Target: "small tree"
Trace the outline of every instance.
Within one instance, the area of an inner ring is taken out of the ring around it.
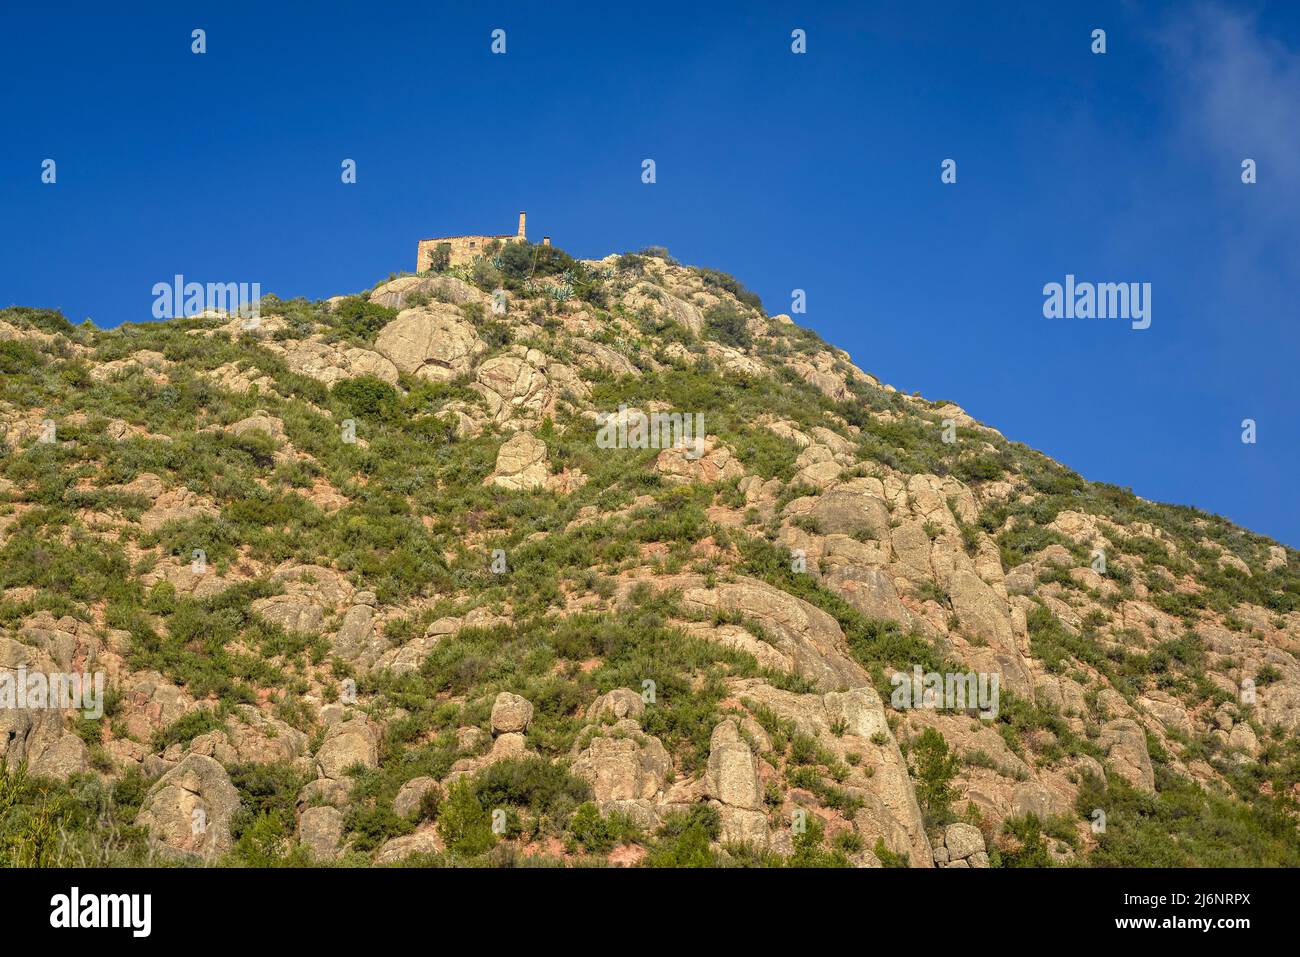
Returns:
[[[957,756],[951,753],[943,736],[934,728],[926,728],[913,746],[914,772],[917,783],[916,792],[923,811],[931,824],[947,823],[952,817],[951,803],[955,793],[950,785],[960,767]]]
[[[433,272],[442,272],[448,270],[450,263],[451,247],[450,243],[443,242],[438,244],[430,254],[429,258],[428,269]]]
[[[462,779],[451,786],[438,812],[438,829],[449,850],[467,857],[473,857],[488,851],[496,842],[496,836],[492,830],[490,813],[479,802],[474,786],[469,782]]]

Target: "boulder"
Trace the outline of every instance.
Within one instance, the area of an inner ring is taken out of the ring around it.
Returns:
[[[147,831],[152,841],[165,851],[210,859],[230,851],[232,845],[231,820],[240,803],[239,795],[221,764],[206,755],[190,754],[162,776],[148,791],[134,823]]]
[[[348,778],[337,780],[326,778],[318,778],[303,787],[296,799],[296,805],[300,810],[322,803],[341,809],[347,806],[352,788],[352,779]]]
[[[381,330],[375,341],[374,349],[393,363],[399,371],[434,381],[448,381],[470,372],[474,362],[487,348],[454,305],[433,304],[404,310]]]
[[[655,460],[654,468],[668,484],[676,484],[725,482],[743,477],[745,473],[742,465],[729,448],[710,438],[696,437],[689,443],[662,450]]]
[[[238,421],[229,426],[228,430],[232,435],[243,436],[256,433],[263,435],[277,442],[284,441],[285,433],[283,423],[280,419],[270,415],[264,411],[258,410],[253,415]]]
[[[516,432],[499,447],[495,468],[486,482],[503,488],[519,491],[545,487],[550,476],[547,460],[548,454],[545,443],[528,432]]]
[[[666,784],[672,776],[672,761],[659,739],[653,736],[625,732],[626,736],[612,735],[597,735],[591,738],[586,748],[578,752],[570,770],[591,784],[594,800],[603,807],[611,802],[647,800],[653,801],[661,798]]]
[[[308,808],[302,812],[299,822],[299,840],[317,861],[330,862],[337,858],[344,831],[344,816],[337,808],[327,805]]]
[[[316,756],[316,760],[322,776],[333,779],[340,779],[345,776],[347,769],[357,764],[367,767],[376,767],[378,763],[378,752],[379,734],[374,725],[365,716],[357,716],[348,720],[335,723],[326,732],[324,740]]]
[[[395,864],[414,854],[438,854],[446,848],[435,826],[427,826],[411,834],[391,839],[381,846],[375,857],[375,863],[379,865],[390,865]]]
[[[288,340],[282,343],[271,341],[264,344],[267,349],[281,356],[291,371],[331,386],[340,381],[365,376],[371,376],[395,386],[400,378],[397,366],[385,356],[371,350],[337,344],[326,343],[317,337],[300,340]]]
[[[486,400],[490,414],[497,423],[505,423],[515,420],[534,422],[554,411],[559,394],[553,388],[546,372],[527,358],[511,354],[494,357],[484,362],[478,369],[475,388]],[[544,363],[546,358],[534,350],[528,355]]]
[[[11,768],[25,763],[32,774],[63,780],[74,774],[86,771],[89,767],[88,750],[82,739],[65,728],[64,712],[46,707],[15,707],[16,699],[0,709],[0,761]],[[46,631],[44,641],[32,635],[32,629],[24,629],[24,637],[44,644],[44,649],[0,636],[0,672],[9,672],[5,682],[9,688],[15,687],[21,667],[29,674],[37,672],[53,674],[67,669],[50,656],[51,650],[59,657],[71,656],[72,650],[60,636],[72,637],[65,631]]]
[[[491,725],[493,734],[514,733],[525,733],[533,715],[533,705],[522,697],[505,691],[498,694],[494,702],[491,713]]]
[[[943,839],[950,861],[970,858],[972,855],[986,850],[985,841],[982,833],[978,828],[966,823],[954,823],[947,826],[944,832]]]
[[[734,719],[725,719],[714,728],[710,743],[711,747],[706,778],[708,796],[728,806],[756,811],[762,807],[762,789],[759,777],[758,760],[740,732],[739,727]]]
[[[628,689],[615,689],[597,698],[587,710],[586,715],[588,721],[599,721],[608,716],[616,721],[627,718],[639,720],[645,712],[645,703],[640,694]]]
[[[369,294],[370,301],[384,307],[401,310],[406,307],[409,299],[418,295],[434,301],[458,305],[482,301],[486,298],[484,294],[464,281],[452,276],[421,277],[417,276],[404,276],[378,285]]]
[[[371,635],[374,610],[370,604],[358,604],[351,607],[346,613],[331,646],[332,653],[346,661],[353,660],[363,651]]]
[[[438,788],[438,783],[433,777],[421,776],[406,782],[395,797],[393,806],[395,813],[402,817],[411,818],[417,813],[426,794]]]

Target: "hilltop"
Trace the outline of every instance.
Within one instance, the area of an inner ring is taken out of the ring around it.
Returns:
[[[95,330],[36,307],[0,310],[0,672],[104,673],[104,715],[11,705],[0,711],[0,864],[504,862],[872,866],[1299,865],[1300,555],[1212,514],[1150,502],[1080,476],[946,403],[898,391],[719,271],[681,265],[660,248],[588,261],[521,240],[441,271],[391,277],[365,292],[317,302],[263,298],[257,319],[219,314]],[[997,679],[997,700],[926,708],[900,702],[898,673]]]

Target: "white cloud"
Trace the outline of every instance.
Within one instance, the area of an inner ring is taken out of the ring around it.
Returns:
[[[1268,34],[1266,25],[1257,15],[1212,4],[1203,4],[1177,13],[1167,22],[1160,39],[1186,131],[1236,171],[1233,179],[1224,182],[1239,187],[1240,161],[1248,157],[1258,162],[1260,182],[1288,204],[1300,196],[1300,52]]]

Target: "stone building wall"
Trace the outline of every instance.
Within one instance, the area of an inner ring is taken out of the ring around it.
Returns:
[[[469,264],[494,242],[499,241],[503,244],[514,241],[526,241],[526,213],[520,211],[517,233],[512,235],[471,235],[440,237],[418,241],[416,271],[421,272],[430,268],[431,260],[440,245],[446,243],[449,247],[450,258],[449,265],[455,266]]]
[[[503,243],[515,241],[518,237],[512,235],[490,236],[462,236],[437,238],[422,240],[418,242],[416,271],[421,272],[430,268],[431,259],[440,244],[447,243],[450,247],[450,265],[456,266],[470,263],[495,241]]]

